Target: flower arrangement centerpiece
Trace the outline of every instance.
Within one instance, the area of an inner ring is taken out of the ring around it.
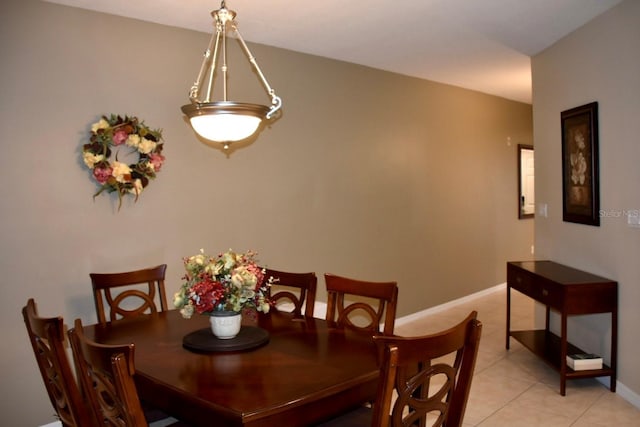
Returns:
[[[174,296],[174,307],[179,308],[183,318],[190,318],[194,313],[214,315],[218,312],[229,311],[238,313],[244,308],[253,307],[262,312],[267,313],[270,308],[268,288],[274,280],[270,277],[266,280],[264,269],[258,266],[255,252],[237,253],[231,250],[220,254],[214,257],[206,255],[201,248],[200,253],[183,259],[186,273],[183,278],[184,282],[180,289]]]
[[[151,129],[136,117],[110,114],[110,116],[104,116],[97,122],[92,125],[89,143],[83,145],[82,154],[84,163],[92,172],[92,176],[100,187],[94,195],[94,198],[104,191],[118,193],[120,207],[123,195],[130,194],[134,196],[136,201],[139,195],[160,170],[165,160],[162,154],[163,144],[161,143],[162,135],[160,130]],[[128,164],[117,160],[120,147],[127,147],[130,152],[139,155],[136,163]],[[115,151],[115,158],[111,160],[112,151]]]

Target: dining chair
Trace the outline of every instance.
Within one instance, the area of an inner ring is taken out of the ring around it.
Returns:
[[[134,358],[135,348],[134,344],[111,345],[97,343],[84,336],[82,323],[81,319],[76,319],[73,328],[68,331],[69,340],[78,369],[78,375],[82,391],[86,395],[93,417],[100,426],[148,427],[158,426],[187,427],[187,424],[173,418],[163,418],[150,423],[138,395],[134,380],[135,368]]]
[[[114,273],[90,273],[97,315],[99,323],[107,323],[107,318],[104,301],[106,301],[109,309],[109,322],[121,318],[132,317],[147,313],[154,313],[167,310],[167,301],[164,282],[166,269],[166,263],[157,266],[133,271]],[[146,291],[142,290],[144,284],[148,287]]]
[[[362,330],[371,331],[377,334],[381,332],[385,335],[393,335],[397,305],[398,293],[398,287],[396,282],[375,282],[358,280],[330,274],[324,274],[327,293],[327,307],[326,320],[341,326]],[[379,329],[384,316],[384,330]]]
[[[66,330],[61,316],[46,318],[38,316],[37,306],[34,299],[30,298],[22,310],[23,316],[39,369],[51,402],[59,419],[65,427],[83,427],[93,425],[91,416],[86,407],[75,378],[64,347]]]
[[[303,306],[304,308],[304,317],[313,317],[315,303],[317,283],[317,278],[316,274],[312,272],[306,273],[299,273],[287,272],[266,268],[265,273],[266,278],[273,277],[274,281],[271,293],[270,298],[274,306],[280,303],[289,303],[293,304],[292,312],[298,317],[302,316]],[[275,285],[277,292],[272,292]],[[298,293],[293,293],[296,289]]]
[[[361,407],[320,425],[324,427],[357,427],[364,426],[381,427],[428,426],[461,427],[470,391],[480,340],[482,325],[477,319],[477,311],[472,311],[462,322],[446,330],[430,335],[415,337],[379,336],[374,337],[381,359],[380,374],[375,403],[372,408]]]

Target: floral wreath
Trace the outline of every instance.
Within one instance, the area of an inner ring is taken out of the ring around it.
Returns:
[[[99,190],[94,194],[93,199],[104,191],[118,193],[120,209],[123,195],[130,194],[135,196],[135,202],[143,190],[160,170],[166,158],[161,154],[163,147],[161,130],[152,130],[136,117],[111,114],[109,117],[105,116],[91,126],[90,143],[84,144],[82,154],[85,165],[92,170],[93,177],[100,186]],[[118,161],[118,150],[116,152],[114,161],[110,161],[112,149],[125,145],[139,154],[137,163],[128,165]]]

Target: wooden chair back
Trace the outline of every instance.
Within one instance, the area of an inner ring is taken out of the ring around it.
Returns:
[[[37,309],[34,299],[30,298],[22,310],[23,316],[39,369],[43,379],[51,402],[60,420],[65,427],[83,427],[93,425],[91,416],[85,405],[64,348],[65,336],[65,329],[62,317],[43,318],[38,315]]]
[[[398,287],[396,282],[372,282],[352,279],[331,274],[325,274],[325,280],[328,300],[327,307],[326,320],[346,327],[381,333],[380,328],[384,316],[384,335],[393,335],[397,307]],[[363,301],[349,301],[344,297],[348,295],[357,296],[377,300],[377,304],[373,305]],[[366,320],[364,325],[354,323],[354,317],[364,317]]]
[[[382,358],[381,373],[376,402],[374,406],[372,427],[399,427],[407,425],[461,427],[469,395],[479,346],[482,324],[477,319],[477,312],[473,311],[459,324],[447,330],[427,336],[406,338],[401,337],[379,336],[374,337]],[[394,389],[397,394],[394,402]]]
[[[167,301],[165,289],[165,282],[166,263],[153,267],[133,271],[117,273],[90,273],[95,305],[99,323],[107,323],[107,317],[104,303],[105,299],[109,309],[109,322],[121,318],[132,317],[147,313],[154,313],[167,310]],[[146,284],[148,287],[146,292],[134,285]],[[159,301],[160,310],[155,301]]]
[[[144,427],[148,426],[137,392],[133,376],[135,372],[134,361],[134,344],[118,345],[107,345],[97,343],[86,338],[83,333],[81,320],[77,319],[74,324],[74,328],[68,332],[72,350],[78,366],[78,374],[82,388],[92,409],[93,414],[99,425],[135,427]]]
[[[316,296],[317,280],[316,274],[312,272],[306,273],[296,273],[280,271],[266,268],[265,271],[265,278],[273,277],[275,280],[274,285],[278,291],[271,291],[270,298],[275,307],[278,303],[289,302],[294,306],[292,311],[295,316],[302,316],[302,310],[304,306],[304,316],[309,317],[313,317]]]

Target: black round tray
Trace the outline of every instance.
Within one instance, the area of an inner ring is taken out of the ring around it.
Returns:
[[[229,339],[220,339],[214,336],[210,327],[200,329],[188,334],[183,337],[183,347],[190,350],[198,352],[225,352],[249,350],[261,346],[269,341],[269,333],[265,330],[261,328],[252,326],[243,326],[236,337]]]

